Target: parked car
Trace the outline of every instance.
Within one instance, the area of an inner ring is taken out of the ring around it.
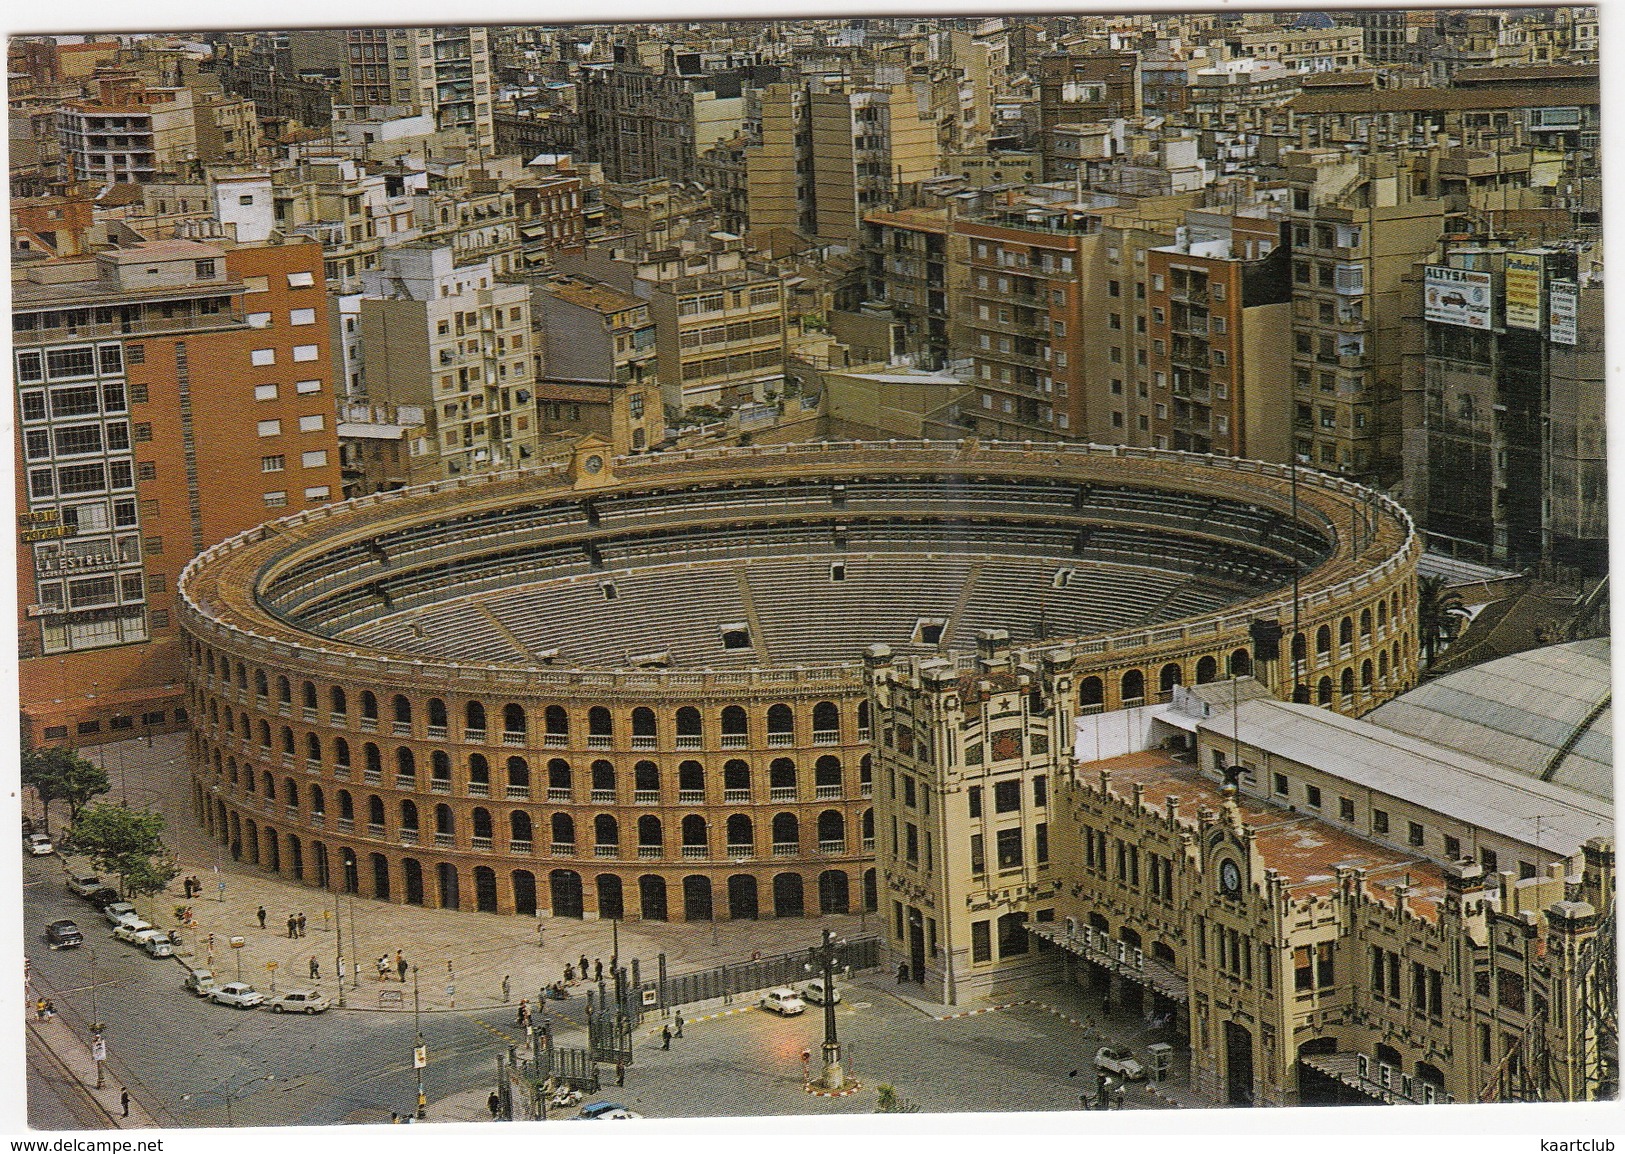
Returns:
[[[33,833],[27,836],[26,842],[28,850],[31,855],[38,856],[48,855],[54,853],[55,848],[49,836],[43,833]]]
[[[267,1000],[266,1004],[273,1013],[300,1012],[308,1014],[320,1013],[328,1009],[331,1003],[328,998],[317,991],[309,989],[292,989],[275,995]]]
[[[121,900],[120,896],[117,890],[111,887],[103,886],[86,895],[88,901],[98,910],[104,910],[109,906]]]
[[[138,935],[135,941],[149,956],[157,958],[174,956],[174,946],[168,934],[161,930],[155,928],[145,931]]]
[[[137,918],[132,919],[118,923],[113,930],[113,936],[119,940],[134,944],[141,944],[141,935],[154,930],[151,924]]]
[[[45,936],[50,949],[77,947],[83,943],[83,934],[73,920],[62,919],[54,921],[47,926]]]
[[[628,1109],[622,1104],[611,1102],[596,1102],[583,1107],[576,1116],[580,1120],[618,1119],[641,1119],[642,1115]]]
[[[102,882],[99,876],[94,874],[80,874],[78,875],[70,875],[66,880],[65,884],[68,889],[78,895],[87,898],[102,888]]]
[[[1117,1075],[1127,1082],[1146,1079],[1145,1070],[1126,1047],[1108,1045],[1100,1047],[1095,1054],[1094,1063],[1097,1069]]]
[[[195,995],[201,997],[208,997],[219,988],[219,983],[212,971],[208,969],[195,969],[189,971],[183,983],[184,988]]]
[[[115,926],[131,920],[140,920],[134,904],[126,901],[115,901],[104,906],[102,911],[105,919],[111,924]]]
[[[210,999],[217,1004],[233,1006],[240,1009],[249,1009],[259,1005],[264,1001],[263,995],[245,982],[231,982],[220,986],[209,995]]]
[[[823,1005],[826,1001],[826,988],[823,978],[814,978],[803,985],[800,991],[800,996],[807,1002],[818,1005]],[[832,984],[828,989],[828,1000],[838,1005],[842,999],[839,989]]]
[[[805,1005],[795,991],[787,987],[782,987],[769,990],[759,1003],[759,1008],[787,1016],[804,1013]]]

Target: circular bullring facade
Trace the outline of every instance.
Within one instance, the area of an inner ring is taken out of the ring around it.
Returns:
[[[876,903],[869,711],[860,659],[869,645],[971,661],[979,631],[1005,629],[1016,648],[1072,668],[1077,699],[1059,703],[1057,718],[1155,700],[1177,684],[1245,673],[1335,709],[1361,713],[1415,681],[1414,538],[1407,515],[1383,498],[1331,477],[1232,459],[1075,445],[959,443],[818,444],[654,454],[588,470],[589,441],[569,464],[365,497],[274,522],[205,551],[182,574],[197,817],[231,853],[298,880],[389,900],[493,912],[661,920],[818,915]],[[1282,623],[1296,661],[1255,659],[1248,627],[1261,618]]]

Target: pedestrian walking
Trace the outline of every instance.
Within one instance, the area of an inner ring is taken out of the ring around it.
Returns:
[[[121,1088],[120,1101],[122,1116],[127,1118],[129,1116],[130,1096],[127,1088]]]
[[[683,1032],[684,1020],[680,1013],[675,1016],[675,1037],[679,1038],[683,1038]]]
[[[595,959],[594,970],[594,982],[601,982],[603,977],[603,964],[601,959]]]
[[[307,919],[305,913],[302,912],[297,915],[297,936],[301,938],[306,937],[306,929]]]
[[[37,1020],[45,1021],[46,1015],[46,1008],[47,1004],[45,998],[39,998],[35,1004],[36,1016]]]
[[[346,971],[344,961],[341,955],[337,960],[336,964],[337,978],[338,982],[342,984],[346,975]]]
[[[267,917],[267,912],[262,904],[257,911],[257,915],[260,927],[263,931],[266,927]]]
[[[309,959],[309,974],[311,981],[320,980],[320,972],[318,960],[314,955]]]
[[[295,916],[290,914],[287,919],[287,937],[291,939],[297,937],[297,920]]]
[[[54,1018],[56,1012],[53,999],[47,998],[44,1004],[44,1016],[47,1021]]]
[[[624,1087],[625,1083],[625,1063],[617,1060],[615,1068],[616,1078],[616,1083],[618,1087]]]
[[[579,970],[582,980],[586,982],[589,971],[588,959],[586,955],[582,954],[579,960]]]
[[[398,949],[396,953],[396,966],[399,976],[400,981],[404,984],[408,968],[408,964],[404,958],[402,952]]]
[[[376,963],[377,976],[379,981],[383,982],[388,980],[390,969],[389,960],[387,954],[380,957]]]
[[[1124,1108],[1126,1100],[1126,1085],[1119,1083],[1116,1088],[1113,1095],[1113,1106],[1116,1110]]]
[[[510,976],[505,974],[502,980],[502,1000],[503,1004],[507,1004],[510,1000],[511,989],[510,980]]]
[[[530,1012],[528,999],[521,999],[517,1010],[515,1024],[522,1026],[528,1025],[530,1017]]]
[[[488,1097],[487,1104],[493,1120],[499,1119],[501,1110],[501,1101],[500,1094],[494,1090]]]
[[[575,979],[575,970],[574,965],[570,963],[566,963],[564,969],[564,980],[569,983],[573,983]]]
[[[669,1051],[672,1037],[672,1032],[669,1026],[662,1026],[662,1049]]]

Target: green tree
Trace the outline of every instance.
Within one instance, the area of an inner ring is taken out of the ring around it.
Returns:
[[[160,892],[180,871],[161,838],[165,823],[162,815],[149,810],[133,810],[122,806],[99,803],[85,807],[79,815],[72,833],[73,849],[89,857],[100,871],[119,875],[122,890],[126,895],[146,895]]]
[[[1458,594],[1446,588],[1445,578],[1437,576],[1420,576],[1417,585],[1417,613],[1419,640],[1427,665],[1432,665],[1439,645],[1454,638],[1468,614]]]
[[[70,820],[76,819],[82,808],[93,798],[110,790],[110,783],[104,771],[92,763],[80,757],[71,749],[53,747],[42,749],[24,748],[21,761],[21,782],[34,789],[42,804],[45,828],[49,833],[49,806],[53,800],[66,800],[70,807]]]

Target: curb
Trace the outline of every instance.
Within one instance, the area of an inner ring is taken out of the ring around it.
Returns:
[[[721,1018],[741,1013],[754,1011],[759,1008],[753,1004],[719,1011],[709,1014],[693,1017],[687,1017],[683,1019],[685,1026]],[[660,1036],[659,1030],[649,1030],[646,1035],[651,1038]],[[674,1040],[678,1037],[675,1033]]]
[[[815,1083],[808,1082],[804,1086],[804,1091],[813,1096],[828,1098],[839,1098],[848,1096],[857,1092],[863,1088],[862,1084],[854,1080],[838,1090],[833,1091],[817,1088]]]

